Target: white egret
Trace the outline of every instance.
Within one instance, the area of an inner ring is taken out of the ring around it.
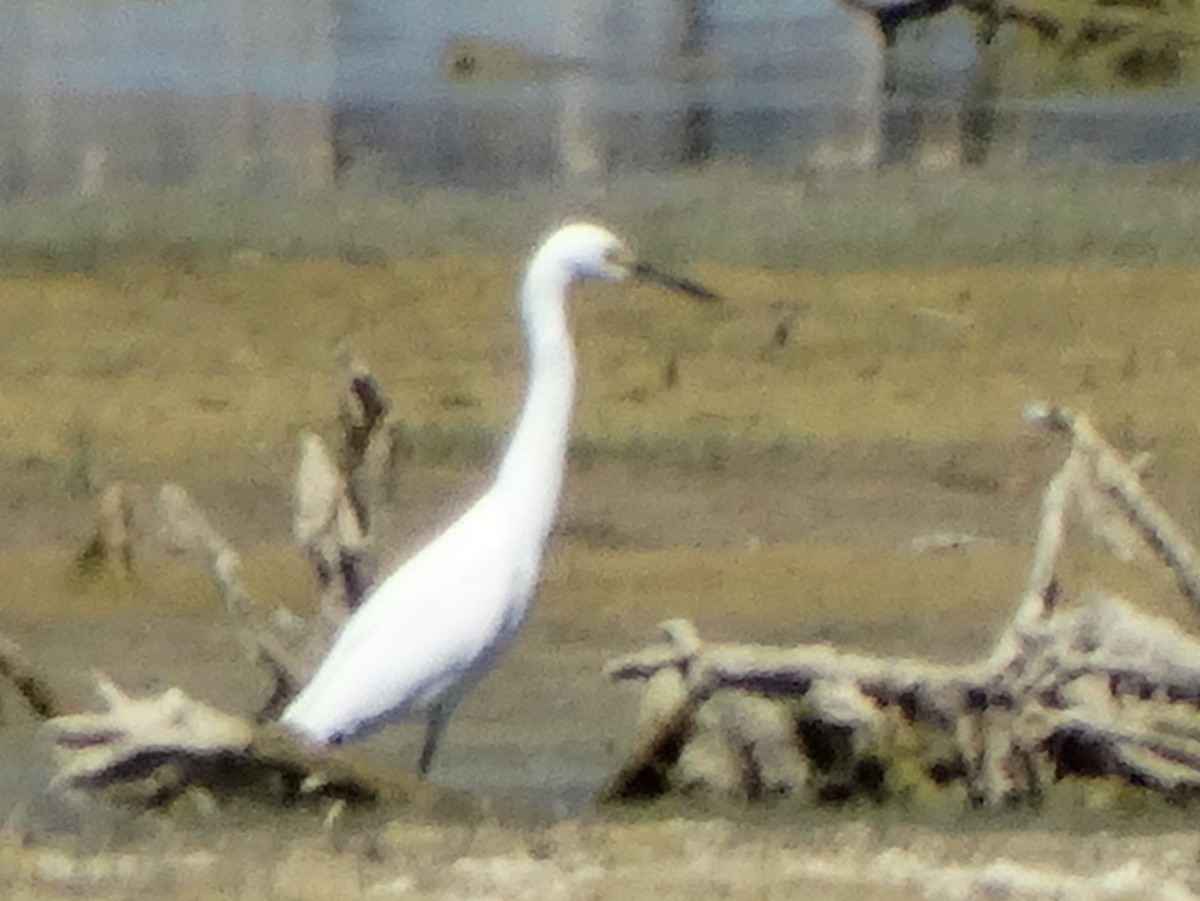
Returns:
[[[282,714],[281,723],[300,735],[318,743],[333,743],[424,712],[428,727],[417,769],[427,773],[442,733],[455,706],[496,662],[515,634],[535,590],[541,559],[559,501],[574,394],[575,360],[565,310],[567,288],[587,278],[615,282],[630,277],[652,280],[707,300],[715,296],[691,282],[667,276],[634,259],[619,239],[599,225],[573,222],[554,232],[536,249],[527,264],[518,300],[528,352],[528,380],[522,411],[490,487],[469,510],[383,582],[346,623],[313,678]]]

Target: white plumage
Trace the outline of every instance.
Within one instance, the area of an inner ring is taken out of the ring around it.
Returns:
[[[633,259],[618,238],[597,224],[573,223],[554,232],[533,252],[524,274],[519,301],[528,350],[529,379],[521,414],[490,488],[465,514],[385,580],[345,625],[312,680],[283,713],[280,722],[304,737],[322,743],[337,741],[423,712],[429,720],[418,767],[426,773],[448,718],[458,702],[494,664],[518,629],[535,589],[545,543],[553,522],[561,489],[574,391],[575,363],[565,312],[566,289],[582,279],[620,280],[632,275],[652,278],[702,297],[712,297],[693,284],[663,277]]]

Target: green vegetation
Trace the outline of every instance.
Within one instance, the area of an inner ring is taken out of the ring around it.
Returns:
[[[593,215],[619,226],[645,253],[671,264],[700,259],[741,266],[840,271],[918,266],[1092,262],[1148,265],[1192,260],[1200,238],[1200,169],[1193,165],[1114,169],[1080,163],[1033,170],[1001,168],[922,173],[906,169],[835,175],[788,168],[765,174],[732,166],[706,167],[684,175],[631,177],[615,187],[530,186],[519,191],[488,194],[456,189],[409,189],[387,197],[356,189],[283,198],[192,188],[91,199],[66,198],[7,205],[0,217],[0,263],[11,271],[90,272],[104,266],[114,253],[139,252],[167,256],[184,265],[215,255],[260,254],[285,260],[317,256],[368,266],[435,255],[516,254],[565,213]]]
[[[1026,80],[1025,87],[1055,90],[1071,89],[1090,92],[1150,89],[1200,82],[1200,27],[1190,0],[1023,0],[1018,4],[979,3],[977,8],[1001,14],[1014,9],[1025,22],[1019,53],[1007,60],[1009,69],[1022,72],[1017,78]]]
[[[1191,307],[1195,270],[1188,267],[1002,266],[845,273],[751,269],[698,261],[685,268],[727,297],[720,307],[700,309],[646,286],[588,289],[574,306],[583,374],[573,455],[579,465],[617,458],[716,470],[750,451],[788,456],[812,453],[812,441],[960,443],[959,458],[981,441],[1007,440],[1020,430],[1016,414],[1030,399],[1049,398],[1090,408],[1124,446],[1137,446],[1152,437],[1175,448],[1194,441],[1196,425],[1168,399],[1188,395],[1200,374],[1200,324]],[[332,421],[333,347],[345,339],[362,355],[392,396],[402,428],[401,452],[427,464],[476,464],[506,430],[521,390],[521,352],[510,298],[519,263],[515,255],[472,258],[439,257],[367,267],[331,260],[114,257],[88,273],[13,274],[0,278],[0,375],[6,383],[0,414],[9,455],[62,461],[75,491],[86,480],[110,478],[121,459],[222,466],[234,458],[270,469],[287,469],[298,431]],[[952,456],[939,464],[938,482],[948,488],[995,493],[1009,474]],[[781,300],[804,308],[782,347],[775,338]]]

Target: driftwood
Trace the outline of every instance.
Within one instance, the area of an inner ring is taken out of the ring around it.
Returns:
[[[267,794],[275,802],[294,803],[316,799],[401,804],[423,814],[457,816],[479,813],[479,802],[461,792],[435,787],[412,773],[380,766],[349,751],[310,748],[274,724],[258,724],[199,703],[175,687],[151,698],[129,698],[101,674],[96,676],[105,711],[59,717],[48,724],[61,760],[57,783],[71,788],[118,789],[121,800],[149,808],[162,808],[193,791]]]
[[[174,550],[196,553],[206,558],[227,610],[252,658],[271,672],[275,686],[256,718],[263,722],[274,719],[310,678],[346,617],[361,604],[374,582],[374,562],[368,533],[371,507],[381,492],[382,473],[390,452],[390,435],[385,427],[388,404],[380,388],[360,361],[343,353],[343,384],[339,396],[339,418],[343,431],[339,468],[316,433],[303,433],[293,494],[293,536],[311,561],[322,593],[318,614],[306,622],[285,611],[268,620],[255,614],[260,607],[251,602],[240,580],[240,557],[182,488],[165,484],[157,496],[161,539]]]
[[[1087,419],[1064,410],[1033,407],[1026,414],[1033,426],[1071,436],[1071,453],[1044,491],[1041,523],[1026,588],[1014,616],[987,659],[963,667],[854,654],[823,645],[782,648],[704,643],[689,622],[664,623],[667,643],[612,662],[607,669],[611,678],[647,680],[644,738],[602,794],[607,801],[645,798],[695,786],[753,796],[765,791],[810,792],[820,801],[859,795],[887,796],[917,766],[932,783],[963,783],[973,803],[988,805],[1036,800],[1052,780],[1070,774],[1110,777],[1178,799],[1200,792],[1200,644],[1167,621],[1148,616],[1119,599],[1099,597],[1065,610],[1056,568],[1072,510],[1117,556],[1128,557],[1142,545],[1173,571],[1182,594],[1195,603],[1200,597],[1198,554],[1179,527],[1144,490],[1137,471],[1100,437]],[[783,718],[763,715],[762,699],[770,699]]]
[[[369,532],[372,510],[379,500],[391,452],[391,435],[387,425],[388,401],[363,363],[344,350],[340,352],[342,375],[338,393],[338,418],[342,432],[337,464],[316,433],[303,433],[293,492],[293,536],[312,564],[321,593],[317,615],[306,621],[285,610],[266,617],[242,584],[240,556],[181,485],[163,484],[151,504],[144,489],[129,483],[112,483],[99,494],[96,534],[77,558],[77,567],[88,572],[108,562],[124,578],[135,577],[135,545],[150,536],[172,552],[193,554],[206,562],[221,595],[225,609],[250,657],[273,676],[273,689],[257,715],[259,722],[272,720],[307,681],[326,652],[338,628],[369,593],[376,574]]]
[[[191,552],[204,555],[221,593],[227,614],[237,627],[239,637],[250,658],[267,669],[275,680],[271,695],[257,717],[262,721],[271,720],[305,683],[320,657],[320,647],[314,653],[298,646],[298,638],[310,633],[299,625],[290,634],[256,614],[258,609],[242,586],[240,556],[212,525],[199,507],[181,486],[168,483],[159,490],[158,509],[162,524],[160,536],[166,545],[177,552]]]
[[[109,484],[100,492],[97,501],[97,521],[93,536],[76,557],[76,569],[82,573],[88,573],[111,561],[120,576],[126,579],[132,578],[135,570],[134,546],[144,527],[146,503],[144,493],[140,487],[129,483],[117,481]]]
[[[862,796],[883,799],[912,786],[914,770],[925,784],[958,785],[980,806],[1033,801],[1056,779],[1069,774],[1106,777],[1182,800],[1200,790],[1200,644],[1166,621],[1148,616],[1119,599],[1103,597],[1068,605],[1056,570],[1070,518],[1079,518],[1119,557],[1146,549],[1173,570],[1182,594],[1194,601],[1200,594],[1196,551],[1162,508],[1145,493],[1137,472],[1082,418],[1064,410],[1033,408],[1027,417],[1034,426],[1071,437],[1070,453],[1044,491],[1040,526],[1024,592],[1011,621],[986,659],[964,666],[874,657],[822,645],[780,648],[704,643],[690,623],[666,623],[667,642],[609,664],[610,677],[645,681],[644,738],[601,795],[606,801],[643,798],[695,787],[751,797],[808,791],[819,802]],[[284,799],[313,790],[342,799],[423,797],[406,777],[384,777],[352,757],[313,752],[270,725],[255,725],[190,700],[177,687],[150,699],[130,699],[101,679],[106,712],[51,721],[59,750],[62,782],[84,788],[129,788],[137,804],[163,804],[196,787],[250,792],[273,786]],[[363,535],[363,521],[347,498],[346,481],[320,445],[305,438],[295,532],[316,559],[338,562],[345,538]],[[252,609],[238,580],[236,555],[180,492],[165,491],[177,541],[207,554],[232,616],[251,622]],[[260,659],[301,682],[307,664],[248,624],[243,630]],[[326,603],[344,616],[349,604]],[[325,547],[316,536],[335,537]]]
[[[60,752],[60,783],[83,788],[120,787],[126,799],[145,806],[162,806],[192,788],[250,790],[274,786],[281,798],[312,794],[349,800],[390,799],[423,808],[462,808],[465,798],[421,785],[416,776],[380,771],[355,754],[309,750],[269,723],[307,681],[326,652],[338,627],[368,594],[375,574],[368,532],[372,505],[380,495],[383,471],[390,457],[390,436],[386,427],[387,401],[363,365],[347,355],[345,386],[338,408],[344,435],[339,467],[316,434],[303,434],[293,498],[293,535],[312,563],[322,594],[317,614],[307,621],[286,612],[264,616],[241,582],[241,558],[182,486],[162,485],[152,510],[141,487],[122,484],[111,486],[100,495],[98,531],[78,560],[90,568],[109,561],[127,578],[135,575],[134,539],[153,532],[169,550],[194,554],[206,560],[229,616],[251,658],[273,675],[274,689],[253,723],[190,699],[179,687],[145,699],[131,699],[101,675],[96,679],[106,712],[63,716],[42,674],[34,674],[16,650],[0,641],[0,676],[9,676],[49,726]]]

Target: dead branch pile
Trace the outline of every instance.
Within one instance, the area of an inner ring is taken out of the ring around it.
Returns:
[[[104,712],[65,716],[47,674],[35,670],[12,641],[0,637],[0,676],[12,682],[35,714],[46,719],[60,752],[59,784],[91,789],[116,788],[124,799],[145,806],[164,805],[193,790],[266,792],[280,801],[305,795],[353,800],[387,798],[429,809],[460,809],[469,802],[460,795],[425,786],[413,776],[381,770],[356,755],[339,752],[327,754],[303,747],[269,723],[306,682],[327,650],[338,627],[364,599],[374,580],[374,564],[369,537],[372,507],[379,501],[392,438],[385,424],[389,404],[363,365],[346,355],[339,413],[343,437],[338,466],[315,433],[303,434],[293,497],[293,535],[312,563],[321,592],[318,614],[306,621],[285,610],[269,616],[249,597],[241,578],[241,558],[182,486],[162,485],[152,506],[140,486],[115,482],[99,494],[97,533],[78,558],[87,570],[113,565],[124,578],[135,577],[135,543],[150,536],[173,551],[194,554],[206,562],[249,657],[273,675],[274,688],[253,722],[198,703],[177,687],[150,698],[129,698],[101,674],[96,676]]]
[[[366,596],[374,580],[374,563],[369,534],[372,509],[379,498],[392,437],[385,425],[389,403],[363,363],[343,352],[338,416],[342,431],[339,463],[335,463],[321,438],[311,431],[302,434],[293,495],[292,536],[311,562],[321,593],[317,615],[307,622],[282,609],[269,616],[249,597],[241,578],[241,557],[182,486],[169,483],[159,487],[152,510],[140,486],[114,482],[101,494],[96,535],[81,556],[90,567],[108,561],[133,577],[135,540],[151,536],[172,552],[191,554],[206,562],[221,595],[226,613],[236,628],[249,657],[271,674],[275,686],[256,717],[261,722],[273,720],[310,677],[327,650],[337,629]]]
[[[1041,524],[1024,596],[989,658],[964,667],[850,653],[825,645],[784,648],[704,643],[689,622],[664,623],[667,642],[609,664],[611,678],[646,680],[643,710],[646,736],[603,793],[607,800],[635,799],[695,788],[751,797],[778,793],[808,793],[816,800],[840,800],[857,795],[881,798],[912,789],[914,773],[932,783],[963,785],[972,802],[983,805],[1035,801],[1052,781],[1071,774],[1105,777],[1183,800],[1200,790],[1200,644],[1169,622],[1149,616],[1116,598],[1099,597],[1065,610],[1056,570],[1069,516],[1073,511],[1113,552],[1125,558],[1142,545],[1171,569],[1185,598],[1200,604],[1200,557],[1183,532],[1144,490],[1137,472],[1084,419],[1065,410],[1038,407],[1027,412],[1033,426],[1070,436],[1070,455],[1044,491]]]
[[[1050,783],[1068,774],[1103,777],[1183,800],[1200,790],[1200,644],[1170,624],[1107,596],[1067,607],[1056,571],[1069,517],[1076,516],[1119,557],[1145,547],[1170,568],[1184,597],[1200,602],[1200,558],[1183,533],[1142,487],[1137,471],[1100,437],[1086,419],[1064,410],[1038,408],[1028,414],[1034,426],[1071,437],[1069,456],[1044,491],[1040,528],[1025,591],[1012,620],[987,658],[965,667],[876,657],[819,645],[784,648],[704,643],[689,622],[665,623],[667,642],[609,664],[612,678],[644,680],[644,738],[601,795],[606,800],[645,798],[694,787],[750,798],[781,793],[807,793],[819,801],[893,797],[921,784],[961,785],[974,804],[989,805],[1036,800]],[[345,799],[392,798],[433,807],[468,803],[342,753],[326,754],[302,747],[273,725],[257,725],[203,705],[174,688],[154,698],[131,699],[100,678],[106,712],[54,719],[49,723],[60,751],[60,780],[75,787],[121,789],[140,805],[163,804],[197,788],[292,797],[312,792]],[[380,403],[360,402],[358,418],[346,416],[346,449],[339,469],[316,437],[305,437],[296,494],[294,532],[309,554],[326,594],[318,620],[292,629],[257,617],[240,581],[238,556],[181,488],[166,486],[159,494],[159,515],[176,547],[204,554],[250,650],[276,676],[276,689],[261,718],[270,717],[307,678],[334,628],[360,600],[370,582],[368,530],[372,477],[356,488],[355,474],[373,457],[356,424],[379,420],[386,405],[361,369],[348,397],[367,392]]]

